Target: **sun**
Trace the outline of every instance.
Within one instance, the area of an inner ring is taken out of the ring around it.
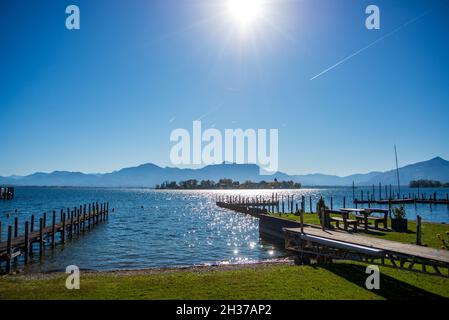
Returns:
[[[230,16],[240,28],[244,31],[252,26],[259,20],[264,16],[266,10],[265,5],[265,0],[227,0],[226,4],[228,12]]]

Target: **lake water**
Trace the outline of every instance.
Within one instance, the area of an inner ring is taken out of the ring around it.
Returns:
[[[243,263],[257,261],[284,256],[285,252],[269,243],[260,241],[257,218],[219,208],[215,204],[216,195],[238,195],[252,197],[256,195],[271,197],[272,190],[157,191],[148,189],[55,188],[16,188],[16,199],[9,201],[0,201],[0,216],[3,226],[3,241],[6,237],[6,226],[13,223],[14,217],[19,217],[19,233],[23,233],[23,224],[34,213],[38,219],[43,212],[70,208],[91,202],[110,202],[110,209],[115,208],[115,212],[110,212],[109,220],[77,239],[70,240],[63,246],[59,246],[54,250],[46,249],[44,259],[33,258],[33,263],[25,267],[32,271],[63,270],[67,265],[74,264],[83,269],[105,270],[197,265],[210,264]],[[308,196],[312,196],[313,204],[322,196],[328,200],[332,195],[334,208],[342,207],[344,196],[348,207],[352,198],[352,188],[322,188],[318,189],[284,190],[276,192],[283,195],[306,196],[306,210],[309,210]],[[424,221],[449,222],[449,208],[444,205],[435,206],[425,205],[407,205],[407,217],[413,219],[420,213]],[[445,198],[449,189],[424,189],[427,194],[437,192],[439,198]],[[406,188],[402,190],[404,194],[417,192]]]

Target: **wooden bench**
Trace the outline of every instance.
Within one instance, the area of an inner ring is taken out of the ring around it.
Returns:
[[[344,230],[347,231],[349,226],[352,226],[354,231],[356,231],[358,223],[358,221],[357,220],[349,219],[349,213],[347,212],[331,210],[326,210],[326,214],[329,218],[330,223],[331,222],[335,222],[336,226],[336,228],[340,228],[340,224],[342,221],[344,228]],[[339,217],[331,216],[332,215],[339,215]]]
[[[355,217],[359,225],[361,223],[365,224],[367,220],[368,221],[373,221],[375,229],[379,229],[379,224],[383,224],[384,229],[387,229],[388,225],[388,213],[389,211],[385,209],[369,208],[365,209],[365,215],[360,214],[356,214]],[[371,216],[372,213],[382,213],[384,217],[376,216]]]

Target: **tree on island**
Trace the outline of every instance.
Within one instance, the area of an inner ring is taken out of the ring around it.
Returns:
[[[443,183],[439,181],[431,180],[427,180],[424,179],[420,180],[414,180],[409,183],[409,187],[412,188],[440,188],[449,187],[449,183]]]
[[[187,181],[181,181],[178,183],[173,181],[169,182],[167,181],[159,185],[156,185],[156,189],[182,190],[215,189],[297,189],[301,188],[301,184],[293,181],[283,181],[279,182],[276,178],[273,182],[262,181],[258,182],[246,181],[243,184],[238,181],[234,181],[231,179],[227,179],[223,178],[216,183],[212,180],[202,180],[199,182],[195,179],[185,180]]]

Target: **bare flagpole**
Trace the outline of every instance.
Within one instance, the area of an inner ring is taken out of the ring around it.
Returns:
[[[396,164],[397,178],[398,187],[399,197],[400,195],[400,180],[399,173],[398,162],[397,151],[396,144],[394,145],[395,153]]]

